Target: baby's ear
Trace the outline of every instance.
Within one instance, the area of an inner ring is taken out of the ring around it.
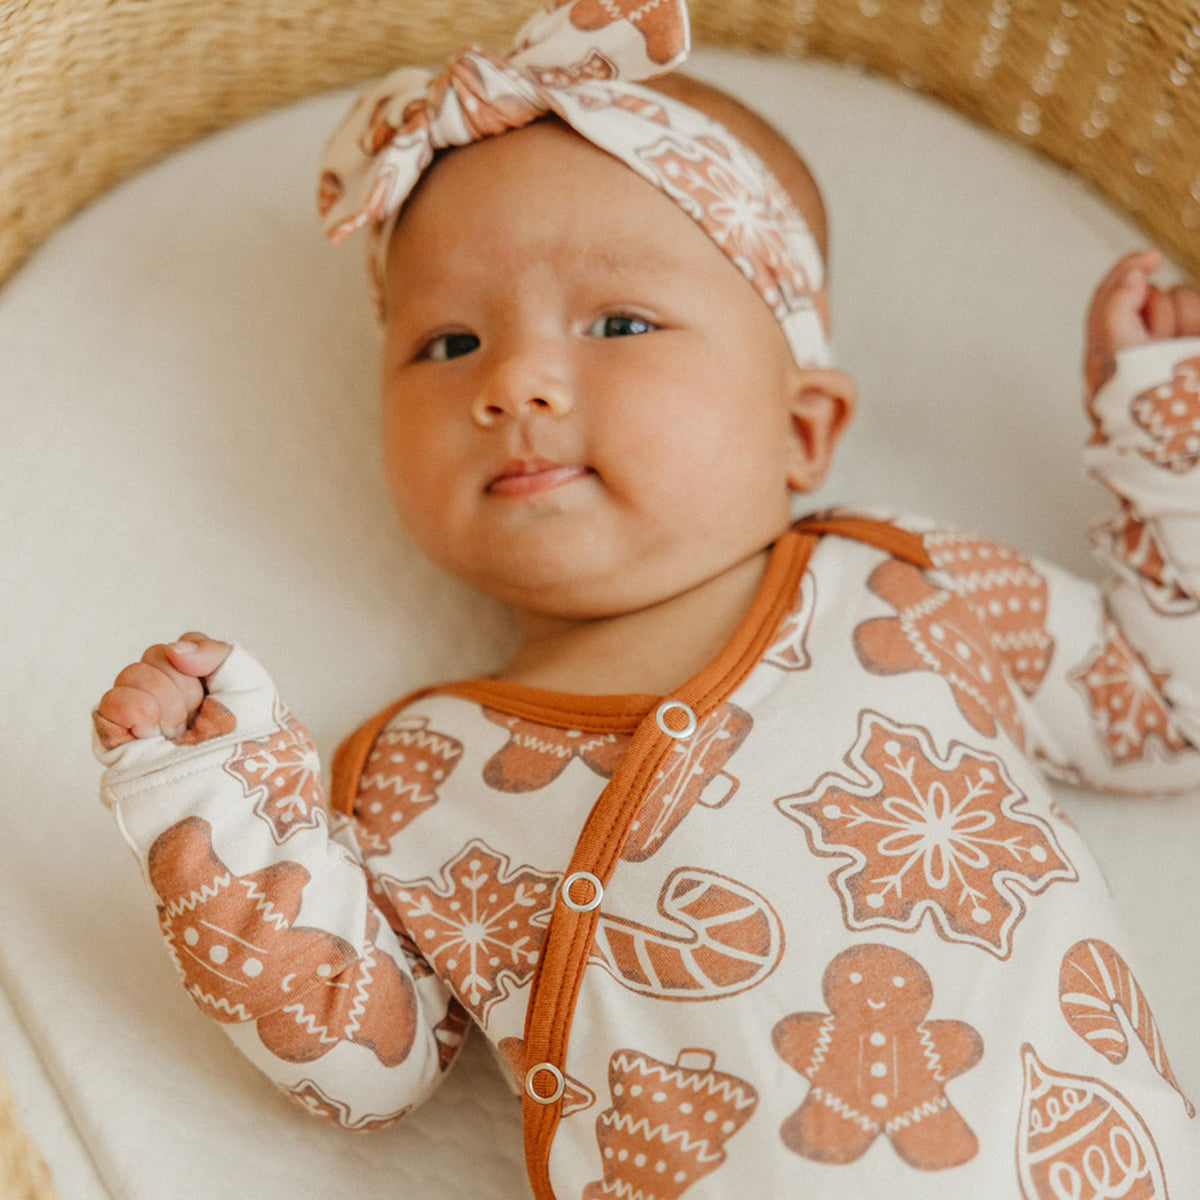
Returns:
[[[792,443],[789,459],[788,485],[795,492],[811,492],[822,483],[831,464],[835,446],[854,412],[856,400],[856,384],[845,371],[829,368],[800,370],[793,390],[791,404]]]

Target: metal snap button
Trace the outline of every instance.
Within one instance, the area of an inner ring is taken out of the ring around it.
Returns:
[[[598,907],[603,897],[603,886],[598,877],[588,871],[577,871],[568,876],[563,882],[559,895],[564,905],[575,911],[582,912],[590,911]],[[585,881],[591,885],[591,894],[588,900],[584,902],[579,902],[573,899],[570,893],[573,885],[576,881]]]
[[[677,700],[669,700],[660,704],[655,713],[655,718],[659,727],[665,734],[678,739],[685,739],[690,737],[695,733],[698,723],[694,711],[686,704]],[[685,725],[681,728],[676,728],[666,722],[666,715],[675,711],[682,713],[685,719]]]
[[[526,1074],[524,1085],[525,1090],[531,1099],[540,1104],[547,1105],[555,1103],[563,1094],[565,1087],[565,1080],[562,1072],[555,1066],[548,1062],[541,1062],[530,1068]],[[555,1090],[548,1096],[542,1096],[534,1087],[534,1077],[541,1072],[548,1072],[555,1081]]]

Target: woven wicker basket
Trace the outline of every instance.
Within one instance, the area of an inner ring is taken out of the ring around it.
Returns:
[[[90,0],[12,0],[0,4],[0,284],[59,223],[114,183],[195,138],[305,95],[364,79],[405,61],[436,61],[463,44],[463,31],[484,45],[501,48],[535,4],[530,0]],[[928,93],[986,125],[1067,165],[1135,220],[1194,277],[1200,276],[1200,6],[1195,0],[690,0],[696,40],[795,56],[811,55],[858,64]],[[0,1163],[25,1164],[11,1184],[0,1168],[0,1200],[54,1195],[20,1129],[0,1079]]]
[[[199,136],[299,97],[381,73],[403,61],[435,61],[471,39],[500,49],[535,4],[526,0],[89,0],[18,0],[0,5],[0,283],[62,220],[126,175]],[[1070,167],[1134,219],[1194,276],[1200,275],[1200,9],[1195,0],[691,0],[696,40],[796,56],[813,55],[859,64],[929,93],[1007,136],[1023,141]]]
[[[0,1200],[58,1200],[58,1194],[54,1187],[47,1169],[32,1143],[25,1134],[17,1113],[15,1101],[4,1079],[0,1075]]]

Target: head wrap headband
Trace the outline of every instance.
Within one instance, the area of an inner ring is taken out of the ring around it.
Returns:
[[[318,200],[328,238],[336,242],[364,225],[370,234],[369,261],[377,298],[381,290],[387,243],[402,205],[440,149],[470,144],[554,114],[594,145],[623,162],[676,203],[741,271],[780,322],[795,361],[805,367],[830,365],[831,354],[814,298],[823,285],[823,263],[814,235],[781,184],[760,159],[722,125],[688,105],[634,83],[666,73],[687,59],[689,34],[685,0],[561,0],[525,23],[508,54],[501,57],[473,47],[458,54],[438,73],[416,68],[400,68],[360,96],[328,143],[322,163]]]

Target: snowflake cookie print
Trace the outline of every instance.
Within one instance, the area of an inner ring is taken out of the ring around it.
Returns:
[[[844,922],[851,931],[885,928],[913,931],[927,918],[944,940],[978,946],[1005,960],[1011,952],[1014,930],[1025,914],[1025,901],[1059,881],[1073,881],[1078,877],[1047,820],[1032,811],[1027,797],[1015,787],[998,757],[954,741],[939,755],[929,730],[895,722],[869,709],[861,714],[858,738],[845,757],[851,774],[829,772],[807,791],[775,800],[780,812],[803,827],[813,854],[838,860],[829,880],[842,902]]]
[[[1084,693],[1092,721],[1108,759],[1117,766],[1150,759],[1156,754],[1167,756],[1187,749],[1187,742],[1175,724],[1171,712],[1163,698],[1163,691],[1170,678],[1170,672],[1153,670],[1144,661],[1115,623],[1106,619],[1102,633],[1104,639],[1084,664],[1071,674],[1071,681]]]
[[[222,769],[239,783],[246,798],[254,801],[254,812],[269,828],[275,841],[281,844],[299,830],[315,828],[324,818],[323,797],[320,779],[320,765],[316,750],[306,730],[281,703],[277,701],[275,717],[279,727],[274,733],[237,743]]]
[[[431,964],[435,972],[449,983],[464,1006],[482,1023],[493,1006],[512,991],[527,985],[533,975],[560,877],[529,866],[514,867],[506,856],[496,853],[480,840],[474,840],[442,866],[440,883],[429,879],[406,883],[381,875],[387,896],[401,920],[410,929],[419,953]]]

